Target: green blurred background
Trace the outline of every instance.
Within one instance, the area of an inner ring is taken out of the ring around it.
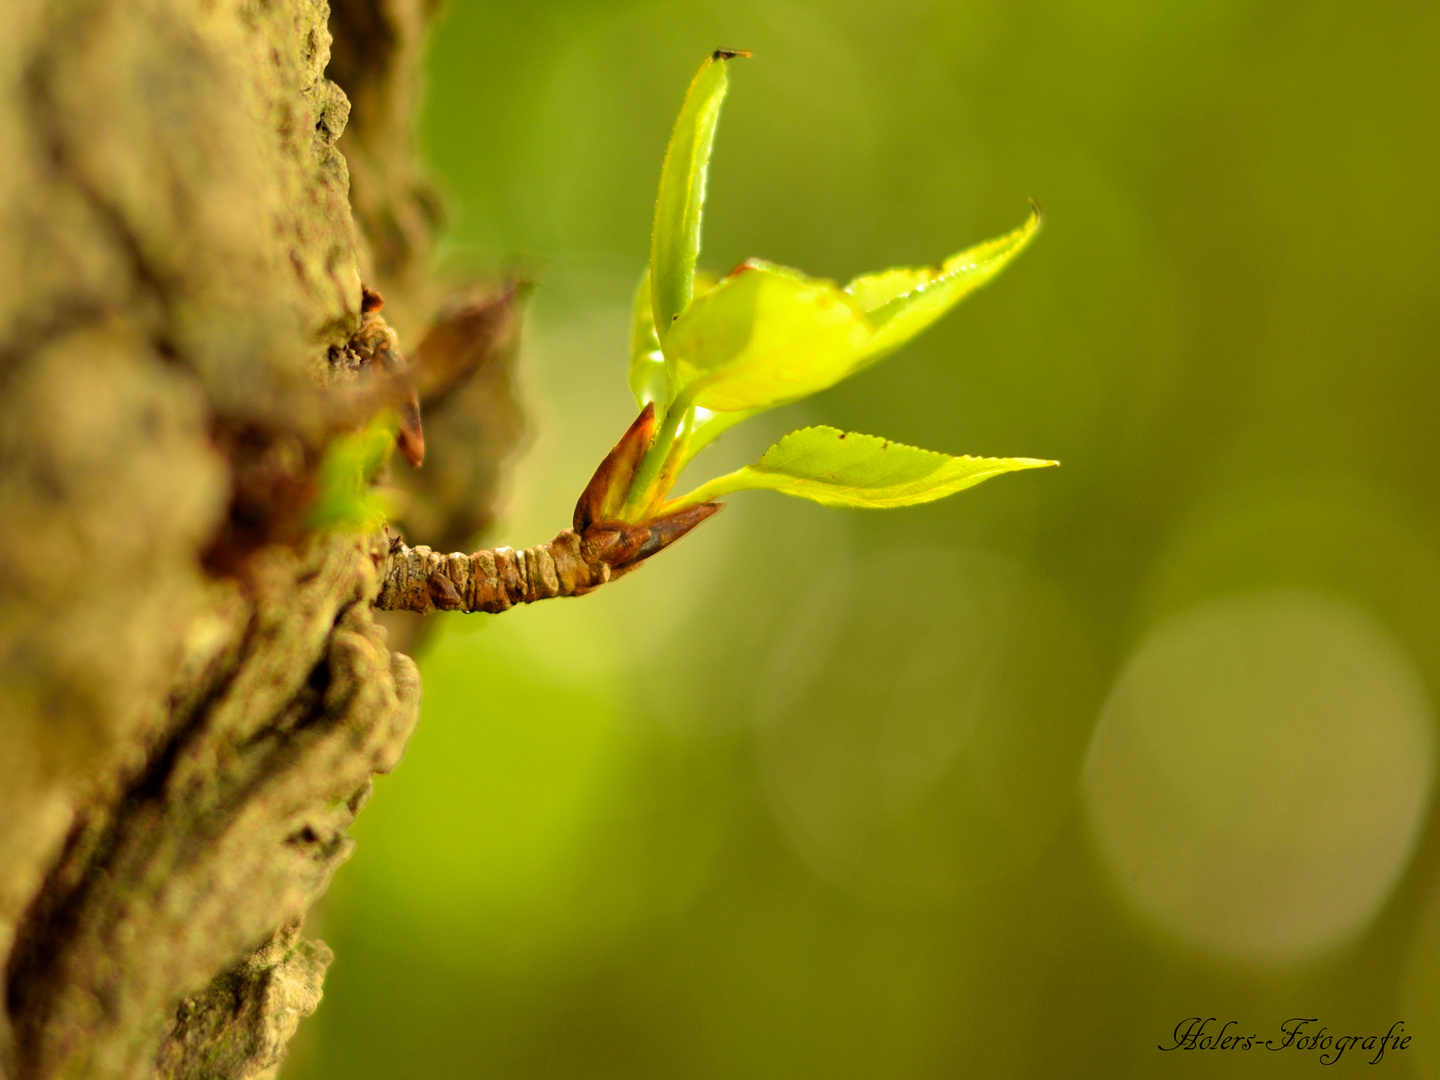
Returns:
[[[354,829],[359,846],[311,928],[336,948],[322,1008],[303,1028],[287,1074],[291,1079],[1291,1076],[1322,1070],[1319,1051],[1158,1051],[1191,1015],[1271,1040],[1284,1019],[1312,1016],[1332,1034],[1380,1034],[1402,1019],[1414,1041],[1377,1066],[1396,1076],[1440,1076],[1440,864],[1432,796],[1440,670],[1440,4],[1425,2],[790,0],[665,3],[453,0],[431,43],[423,143],[454,211],[444,259],[475,270],[518,259],[538,275],[522,361],[535,436],[494,543],[534,544],[566,524],[576,493],[635,412],[624,385],[629,295],[646,258],[654,191],[668,130],[698,60],[717,45],[755,50],[733,73],[711,178],[703,263],[720,271],[754,254],[834,277],[936,258],[1019,224],[1033,194],[1048,214],[1043,235],[1002,277],[897,356],[821,396],[738,428],[697,463],[699,478],[752,458],[783,430],[818,421],[952,452],[1061,458],[1063,469],[1001,478],[943,503],[889,512],[830,511],[767,492],[736,495],[722,515],[641,572],[586,599],[446,622],[421,660],[427,691],[419,733]],[[1356,1048],[1331,1069],[1369,1068]]]

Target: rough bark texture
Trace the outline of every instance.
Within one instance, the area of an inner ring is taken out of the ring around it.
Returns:
[[[254,1077],[272,1075],[298,1019],[315,1008],[329,950],[300,936],[300,921],[350,847],[344,831],[368,793],[371,775],[394,766],[415,721],[419,692],[414,665],[390,650],[370,611],[390,555],[384,537],[307,537],[265,519],[291,519],[325,429],[333,360],[360,325],[363,280],[385,292],[402,341],[416,339],[443,296],[424,276],[436,206],[412,159],[409,130],[416,62],[428,4],[412,0],[304,0],[8,0],[0,8],[0,663],[0,957],[5,958],[0,1074],[13,1080],[65,1077]],[[430,445],[465,462],[421,503],[435,541],[484,525],[501,466],[520,432],[504,363],[494,361],[425,419]],[[336,145],[350,118],[356,216],[351,218],[348,164]],[[484,348],[494,358],[513,340],[513,325]],[[329,22],[340,48],[331,64]]]

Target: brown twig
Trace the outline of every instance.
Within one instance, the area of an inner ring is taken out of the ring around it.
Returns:
[[[439,610],[499,613],[519,604],[557,597],[582,595],[634,569],[718,511],[721,504],[708,503],[636,525],[613,522],[592,522],[581,533],[568,528],[547,543],[519,550],[504,547],[467,553],[440,554],[425,546],[410,547],[392,532],[390,552],[376,606],[383,610],[403,610],[426,614]]]

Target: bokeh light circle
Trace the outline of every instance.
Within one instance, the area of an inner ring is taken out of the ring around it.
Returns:
[[[1099,855],[1127,902],[1148,921],[1202,950],[1257,964],[1301,960],[1343,943],[1362,931],[1388,897],[1410,858],[1431,794],[1435,740],[1429,698],[1409,659],[1385,630],[1353,606],[1313,593],[1286,590],[1239,594],[1202,604],[1158,625],[1132,655],[1107,699],[1088,752],[1082,783],[1088,820]]]

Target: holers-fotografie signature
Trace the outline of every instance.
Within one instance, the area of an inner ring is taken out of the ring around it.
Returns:
[[[1327,1026],[1321,1025],[1318,1018],[1294,1017],[1279,1024],[1279,1037],[1262,1040],[1258,1033],[1245,1034],[1235,1019],[1221,1024],[1216,1017],[1190,1017],[1179,1022],[1175,1027],[1170,1045],[1158,1045],[1161,1051],[1187,1050],[1216,1051],[1250,1050],[1260,1048],[1272,1051],[1293,1050],[1318,1052],[1321,1064],[1334,1064],[1348,1049],[1372,1055],[1368,1064],[1379,1064],[1388,1050],[1405,1051],[1412,1037],[1404,1032],[1404,1021],[1395,1021],[1385,1034],[1332,1034]]]

